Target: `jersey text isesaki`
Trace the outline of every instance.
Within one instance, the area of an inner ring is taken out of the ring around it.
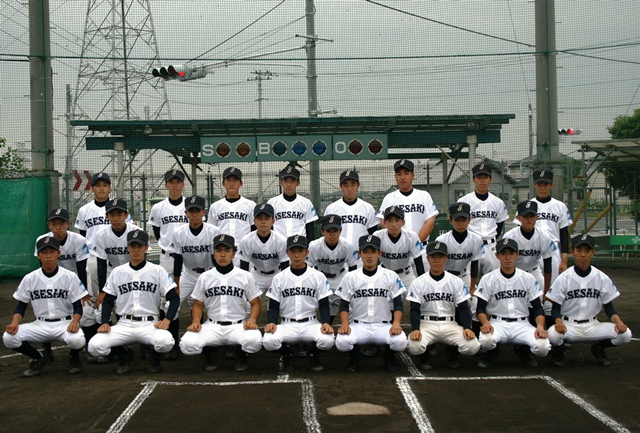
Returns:
[[[313,288],[301,287],[295,287],[293,288],[287,288],[282,290],[281,293],[282,297],[299,296],[305,296],[316,297],[317,289]]]
[[[265,260],[263,261],[274,259],[279,259],[279,254],[277,253],[252,253],[250,258],[257,260]]]
[[[387,297],[389,290],[381,288],[369,288],[365,289],[360,289],[355,291],[352,298],[371,297]]]
[[[145,292],[156,293],[158,286],[156,283],[141,281],[133,281],[118,286],[118,290],[121,295],[131,292],[136,291],[141,291]]]
[[[318,258],[316,262],[327,265],[335,265],[344,264],[346,260],[345,258],[334,259],[324,258]]]
[[[244,297],[244,289],[239,287],[229,286],[214,286],[216,287],[211,287],[205,290],[205,297],[209,298],[215,296],[229,296],[240,297],[240,298]]]
[[[52,298],[68,299],[68,290],[56,289],[45,289],[41,290],[35,290],[30,293],[31,300],[44,299],[54,299]]]
[[[528,294],[527,290],[524,290],[520,289],[522,290],[508,290],[499,292],[494,295],[496,300],[506,299],[513,298],[525,298],[529,295]]]
[[[475,218],[486,218],[497,219],[498,213],[495,211],[473,211],[471,212],[470,213],[470,218],[474,219]]]
[[[450,293],[439,293],[435,292],[437,293],[429,293],[424,295],[423,297],[426,302],[437,301],[455,302],[454,301],[454,295]]]
[[[342,217],[341,215],[341,220],[342,224],[359,224],[366,225],[367,223],[367,218],[363,216],[357,215],[343,215]]]
[[[129,254],[128,249],[125,247],[108,247],[104,249],[104,250],[107,255],[125,255]]]
[[[539,212],[538,215],[538,219],[541,220],[549,220],[558,223],[559,219],[559,216],[555,214],[546,212]]]
[[[466,260],[472,258],[473,254],[474,253],[454,253],[450,254],[447,254],[447,259],[452,260]]]
[[[98,216],[100,217],[96,217],[85,220],[85,225],[89,228],[97,225],[101,225],[110,224],[106,216]]]
[[[519,250],[519,255],[522,257],[536,257],[540,255],[541,251],[539,250]]]
[[[283,219],[300,219],[300,220],[304,219],[304,214],[303,212],[291,211],[283,211],[281,212],[276,212],[274,216],[275,221],[276,220]]]
[[[406,259],[410,256],[408,252],[400,253],[391,253],[383,252],[381,257],[385,259],[391,260],[395,260]]]
[[[187,245],[181,247],[181,254],[190,253],[198,253],[208,252],[212,251],[210,245]]]
[[[411,205],[403,204],[399,204],[396,206],[400,208],[406,213],[413,213],[411,212],[424,213],[425,211],[425,206],[421,204],[409,204]]]
[[[217,215],[218,220],[234,219],[243,221],[247,221],[248,216],[246,213],[238,212],[223,212]]]
[[[188,223],[189,221],[186,215],[168,215],[170,216],[165,216],[161,218],[161,223],[163,224],[178,223]]]
[[[566,293],[566,299],[591,298],[600,298],[601,291],[594,288],[587,288],[585,289],[579,289],[571,290]]]

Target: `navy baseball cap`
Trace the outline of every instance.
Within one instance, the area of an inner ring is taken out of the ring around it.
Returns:
[[[164,178],[165,182],[169,182],[171,179],[176,178],[182,181],[184,181],[185,177],[185,175],[181,170],[175,169],[173,169],[168,171],[164,174]]]
[[[286,167],[280,171],[279,175],[279,179],[283,179],[289,177],[291,177],[295,179],[295,180],[299,180],[300,176],[300,172],[296,168],[291,166]]]
[[[275,213],[274,209],[272,205],[268,203],[261,203],[263,204],[255,205],[253,213],[254,217],[256,217],[260,214],[265,214],[271,217],[273,217]]]
[[[242,180],[242,174],[241,170],[235,167],[227,167],[223,172],[223,176],[222,174],[223,179],[226,179],[227,177],[234,176],[241,180]]]
[[[517,252],[519,251],[518,245],[516,241],[512,239],[508,238],[503,238],[497,242],[496,249],[498,253],[506,249],[510,249]]]
[[[391,206],[387,208],[386,208],[384,212],[384,218],[385,220],[389,218],[390,216],[394,215],[400,218],[400,219],[404,219],[405,215],[403,210],[398,206]]]
[[[214,249],[219,246],[226,246],[230,248],[234,248],[235,246],[235,240],[232,236],[225,234],[221,234],[217,236],[216,236],[213,241],[213,245]]]
[[[576,248],[581,245],[586,245],[590,247],[591,249],[595,249],[595,245],[596,243],[595,239],[591,236],[587,234],[576,235],[572,240],[572,248]]]
[[[492,167],[487,163],[483,162],[483,163],[476,164],[472,169],[473,178],[481,174],[485,174],[489,176],[492,176]]]
[[[121,199],[114,199],[106,202],[105,207],[106,214],[113,210],[121,210],[128,213],[127,202]]]
[[[379,251],[381,247],[381,241],[379,237],[372,235],[365,235],[360,237],[358,243],[360,252],[369,247],[371,247]]]
[[[359,182],[359,177],[358,173],[354,170],[346,170],[348,171],[343,171],[340,175],[339,182],[341,185],[344,181],[349,180],[353,180],[357,182]]]
[[[470,218],[470,206],[468,203],[460,202],[456,202],[449,206],[449,211],[450,217],[454,220],[460,217]]]
[[[533,201],[524,201],[517,204],[517,213],[519,216],[523,216],[531,214],[536,215],[537,215],[538,206],[537,202]]]
[[[292,236],[287,238],[287,242],[286,247],[287,250],[291,249],[295,247],[301,247],[305,249],[308,249],[308,241],[306,237],[301,235],[295,235],[297,236]]]
[[[412,172],[414,171],[414,163],[411,161],[406,159],[402,159],[397,161],[394,163],[394,171],[396,171],[402,168],[406,169]]]
[[[101,173],[95,173],[92,177],[91,184],[92,186],[96,184],[99,180],[102,180],[106,182],[110,185],[111,185],[111,181],[109,176],[108,174],[104,172],[99,172]]]
[[[205,204],[205,198],[195,195],[193,196],[187,197],[185,200],[185,210],[188,210],[194,208],[201,210],[204,210],[206,205]]]
[[[38,240],[36,244],[36,248],[38,252],[44,249],[45,248],[54,248],[55,250],[59,250],[60,248],[60,244],[58,240],[51,236],[44,236]]]
[[[69,213],[66,209],[62,208],[53,208],[49,210],[48,214],[47,221],[50,221],[54,219],[61,219],[65,221],[70,221],[70,217]]]
[[[447,255],[448,251],[448,249],[447,245],[443,242],[435,241],[437,242],[432,242],[428,244],[426,249],[426,253],[428,256],[438,254],[442,254]]]
[[[549,169],[543,168],[541,169],[536,169],[533,173],[533,182],[536,183],[543,183],[541,182],[549,183],[553,183],[553,171]]]
[[[141,245],[148,245],[149,240],[149,236],[148,235],[144,230],[138,229],[133,231],[132,231],[127,234],[127,245],[129,245],[133,243],[137,243]]]
[[[327,230],[332,228],[341,229],[341,218],[339,215],[335,214],[328,214],[324,216],[323,215],[321,222],[321,227],[323,230]]]

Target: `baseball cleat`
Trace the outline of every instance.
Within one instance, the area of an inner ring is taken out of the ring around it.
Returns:
[[[430,356],[428,348],[424,353],[419,356],[419,359],[418,368],[425,371],[430,370],[434,367],[430,364]]]
[[[599,366],[605,367],[609,367],[611,364],[609,360],[607,358],[605,350],[598,345],[598,343],[596,343],[592,345],[591,350],[592,353],[596,359]]]
[[[179,359],[180,355],[180,351],[178,345],[174,345],[174,346],[165,356],[165,360],[170,361],[174,361]]]
[[[131,369],[131,362],[134,355],[133,351],[126,347],[123,347],[123,352],[120,356],[118,368],[117,366],[116,371],[119,374],[123,374],[129,372]]]
[[[83,372],[83,368],[81,363],[79,359],[75,358],[71,358],[69,359],[68,368],[68,373],[73,374],[77,374]]]
[[[236,360],[235,365],[234,367],[235,371],[244,371],[248,370],[248,366],[247,362],[248,354],[242,350],[240,346],[238,346],[236,350]]]
[[[204,355],[204,371],[213,371],[218,368],[217,359],[217,352],[215,348],[211,347],[205,347],[203,351]]]
[[[388,348],[387,347],[384,351],[384,365],[385,369],[391,372],[396,372],[400,369],[399,368],[397,360],[395,356],[395,352]]]
[[[310,369],[315,372],[323,371],[323,367],[320,361],[319,355],[317,354],[309,354],[308,359],[309,357]]]
[[[556,366],[561,367],[565,365],[565,359],[564,346],[553,346],[551,350],[551,361],[552,365]]]
[[[41,357],[37,359],[31,359],[29,363],[29,367],[25,372],[24,370],[23,376],[28,377],[32,377],[37,376],[41,374],[41,370],[48,364],[48,359],[41,354]]]
[[[514,351],[519,358],[526,367],[531,368],[537,367],[537,362],[533,358],[531,354],[528,346],[516,345],[514,347]]]
[[[295,369],[295,359],[293,353],[289,353],[289,354],[283,356],[283,371],[286,373],[290,373],[294,371]]]

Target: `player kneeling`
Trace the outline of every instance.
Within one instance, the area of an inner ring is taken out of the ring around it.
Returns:
[[[548,331],[550,341],[553,346],[552,363],[558,366],[564,365],[564,343],[593,343],[591,351],[600,366],[609,367],[610,363],[606,356],[605,349],[624,345],[630,342],[632,334],[613,307],[613,300],[621,295],[609,277],[591,265],[591,260],[595,253],[595,239],[587,234],[575,236],[572,240],[572,254],[575,259],[575,265],[564,272],[555,280],[546,296],[552,303],[552,317],[555,323]],[[612,323],[602,323],[597,320],[597,316],[603,307]]]
[[[48,358],[35,349],[30,343],[44,343],[54,341],[62,341],[72,349],[69,355],[69,373],[80,373],[82,368],[79,358],[80,349],[85,346],[85,337],[79,325],[83,310],[82,299],[88,292],[76,274],[58,266],[58,259],[60,255],[60,244],[54,237],[46,236],[38,240],[36,246],[38,258],[42,266],[24,277],[13,296],[18,302],[11,324],[7,325],[3,338],[5,346],[31,358],[29,369],[24,372],[25,377],[37,376],[48,362]],[[37,320],[27,324],[19,325],[30,302]]]
[[[146,253],[148,249],[148,233],[139,229],[127,233],[127,247],[130,257],[130,261],[113,269],[103,290],[105,294],[102,306],[102,325],[98,328],[97,333],[89,342],[88,351],[95,356],[106,356],[113,351],[120,359],[116,372],[122,374],[131,370],[130,365],[134,352],[124,345],[135,343],[153,346],[150,353],[148,372],[153,373],[161,372],[160,353],[168,353],[176,342],[168,330],[171,320],[176,316],[179,306],[179,296],[175,289],[176,284],[163,267],[146,261]],[[158,320],[160,304],[163,296],[170,303],[164,319]],[[114,303],[119,320],[115,326],[109,325]]]
[[[407,345],[407,338],[400,325],[403,314],[403,306],[402,295],[406,290],[397,274],[393,271],[378,266],[378,260],[382,253],[380,249],[381,241],[377,236],[367,235],[359,238],[359,253],[364,267],[347,273],[341,282],[337,292],[342,298],[339,311],[341,323],[336,340],[337,350],[350,353],[350,360],[347,368],[347,372],[355,372],[359,370],[360,351],[357,345],[366,344],[387,346],[385,353],[385,368],[390,371],[398,371],[398,365],[394,353],[403,351]],[[389,301],[393,301],[394,308],[392,317],[389,308]]]
[[[306,265],[306,261],[309,251],[307,237],[297,235],[287,238],[287,252],[290,262],[290,266],[275,276],[267,293],[269,299],[268,321],[264,329],[264,348],[269,351],[279,351],[283,356],[283,370],[288,373],[294,370],[294,356],[290,344],[312,344],[308,354],[311,370],[316,371],[324,370],[319,358],[320,350],[330,350],[334,345],[334,330],[330,324],[330,312],[329,297],[332,292],[326,277],[320,272]],[[315,310],[319,310],[321,323],[317,319]],[[282,320],[280,324],[276,325],[280,316]]]
[[[531,355],[545,357],[551,348],[545,328],[545,318],[541,303],[542,290],[533,275],[516,268],[516,261],[519,253],[518,244],[515,240],[506,238],[497,242],[496,253],[501,267],[483,276],[475,293],[478,298],[477,317],[481,324],[479,341],[483,349],[487,351],[484,356],[478,363],[478,367],[487,368],[497,355],[497,344],[515,344],[514,350],[526,367],[534,367],[538,365]],[[532,326],[528,320],[530,302],[537,327]]]
[[[195,355],[205,352],[204,369],[210,371],[217,369],[217,347],[232,345],[236,346],[236,371],[244,371],[248,369],[247,360],[247,353],[256,353],[262,348],[262,338],[256,322],[261,310],[259,297],[261,293],[253,277],[250,272],[234,267],[233,262],[236,253],[235,240],[232,236],[222,234],[215,237],[213,241],[215,267],[201,274],[195,285],[191,298],[194,302],[192,309],[192,322],[180,341],[180,350],[187,355]],[[250,314],[248,319],[243,323],[248,303],[250,307]],[[203,311],[206,307],[208,320],[202,324]]]
[[[427,347],[438,342],[457,347],[461,355],[475,355],[480,350],[480,344],[471,328],[471,312],[467,301],[470,297],[469,290],[461,279],[449,273],[444,271],[448,250],[446,243],[436,241],[427,245],[427,257],[430,267],[430,271],[417,278],[410,286],[407,298],[410,302],[411,308],[410,316],[412,331],[409,336],[408,349],[410,354],[415,355],[428,354]],[[430,370],[431,366],[428,357],[421,360],[419,367],[424,370]],[[449,364],[451,368],[458,368],[460,364],[457,357],[450,359]],[[456,307],[463,326],[458,325],[455,320]]]

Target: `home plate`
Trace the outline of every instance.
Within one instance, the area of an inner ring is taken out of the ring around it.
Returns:
[[[329,415],[339,416],[370,415],[389,415],[390,413],[389,409],[383,406],[360,402],[353,402],[331,407],[326,410]]]

